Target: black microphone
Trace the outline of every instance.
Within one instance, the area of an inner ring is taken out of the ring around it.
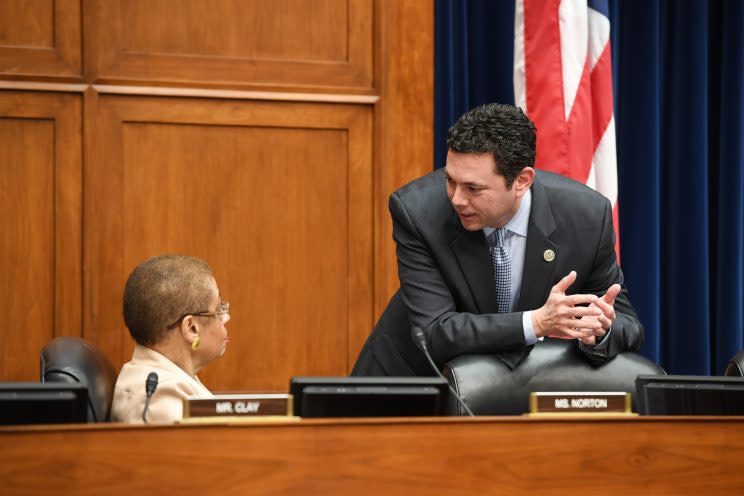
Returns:
[[[414,326],[411,329],[411,337],[417,346],[425,355],[429,363],[438,376],[446,380],[437,367],[430,356],[426,342],[426,338],[423,331],[420,327]],[[452,394],[464,409],[470,416],[474,416],[473,413],[459,396],[451,385],[450,386],[448,380],[448,386]]]
[[[158,383],[158,376],[156,372],[151,372],[147,377],[145,386],[147,395],[145,404],[142,415],[143,422],[147,424],[146,414],[153,394],[157,387]]]

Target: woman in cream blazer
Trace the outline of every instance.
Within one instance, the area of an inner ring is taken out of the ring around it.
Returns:
[[[196,374],[204,366],[224,354],[229,339],[225,325],[229,319],[229,304],[221,301],[218,287],[208,264],[199,258],[177,255],[166,255],[149,259],[137,266],[130,275],[124,289],[124,321],[136,344],[132,360],[123,366],[116,383],[112,407],[112,420],[131,423],[154,422],[173,422],[182,419],[183,399],[190,397],[213,397],[212,393],[200,382]],[[144,418],[143,413],[146,401],[146,381],[151,372],[157,373],[158,381]]]

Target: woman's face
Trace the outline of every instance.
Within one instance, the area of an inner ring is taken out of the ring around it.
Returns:
[[[221,300],[219,290],[215,281],[214,286],[215,290],[209,304],[208,312],[215,315],[197,317],[202,325],[202,329],[200,333],[200,347],[197,351],[202,365],[206,364],[217,358],[222,356],[226,350],[226,346],[229,341],[228,333],[225,325],[229,320],[229,307],[225,309],[225,304]]]

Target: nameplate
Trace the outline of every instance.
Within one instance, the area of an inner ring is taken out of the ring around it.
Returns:
[[[293,415],[292,396],[288,394],[227,394],[223,395],[217,395],[212,398],[192,398],[184,399],[183,412],[183,418],[206,417],[244,417],[267,416],[286,416]]]
[[[630,394],[625,392],[533,392],[530,397],[530,413],[535,414],[547,413],[551,414],[566,413],[575,414],[594,413],[617,414],[631,414],[631,401]]]

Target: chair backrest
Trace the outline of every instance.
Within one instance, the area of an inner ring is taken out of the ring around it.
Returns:
[[[110,362],[102,352],[89,343],[82,339],[73,337],[60,337],[52,340],[41,350],[40,359],[40,375],[41,382],[60,382],[81,383],[87,387],[89,399],[88,422],[102,422],[110,420],[110,412],[116,378],[116,374]]]
[[[529,392],[556,392],[569,391],[582,392],[623,391],[631,393],[635,409],[635,381],[637,376],[650,374],[665,375],[665,370],[637,353],[623,353],[601,366],[592,365],[581,353],[573,340],[548,339],[536,345],[528,356],[514,370],[508,368],[498,357],[491,355],[462,355],[447,363],[443,372],[450,383],[473,412],[480,415],[518,415],[529,411]],[[463,415],[461,408],[452,397],[447,408],[450,414]]]
[[[740,377],[744,376],[744,350],[741,350],[732,357],[728,363],[724,372],[724,376],[729,376]]]

